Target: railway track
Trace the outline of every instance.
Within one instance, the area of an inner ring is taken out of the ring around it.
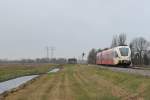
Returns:
[[[97,66],[100,68],[110,69],[110,70],[118,72],[123,72],[135,74],[139,75],[146,76],[150,77],[150,70],[146,69],[143,69],[139,67],[128,67],[130,68],[117,67],[113,66],[115,67],[109,66]]]

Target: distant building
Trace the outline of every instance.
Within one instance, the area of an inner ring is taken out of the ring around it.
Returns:
[[[75,58],[69,58],[68,60],[68,64],[77,64],[77,59]]]

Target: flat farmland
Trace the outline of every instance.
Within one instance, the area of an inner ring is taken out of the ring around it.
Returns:
[[[149,77],[145,77],[138,75],[131,74],[119,72],[114,72],[110,70],[106,69],[99,68],[95,66],[81,65],[65,65],[60,71],[56,73],[52,73],[43,75],[38,79],[31,84],[18,91],[11,93],[7,96],[6,95],[5,100],[150,100],[150,79]]]
[[[53,66],[49,64],[1,64],[0,67],[0,82],[15,78],[17,77],[29,75],[40,74],[45,73]]]

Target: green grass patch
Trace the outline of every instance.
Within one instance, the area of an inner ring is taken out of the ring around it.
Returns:
[[[97,73],[100,77],[100,78],[110,81],[108,82],[112,82],[114,85],[118,86],[132,94],[138,97],[139,96],[143,97],[144,99],[145,100],[149,100],[150,98],[150,77],[146,77],[141,75],[131,74],[131,73],[115,72],[108,69],[99,68],[95,68],[95,71],[92,73]]]
[[[79,65],[67,65],[66,68],[67,66],[66,70],[67,70],[68,77],[72,84],[70,88],[71,88],[74,93],[75,99],[76,100],[119,100],[119,98],[112,95],[110,90],[111,89],[108,89],[104,87],[99,86],[98,84],[93,81],[87,78],[92,76],[92,73],[89,77],[89,74],[86,74],[85,72],[87,71],[87,73],[91,71],[91,72],[95,71],[92,69],[88,69],[86,66],[85,70],[81,64],[81,66]],[[82,73],[83,73],[85,73],[85,77],[84,75],[83,77]],[[99,88],[100,87],[102,88]]]
[[[105,79],[109,80],[115,84],[116,85],[123,86],[121,87],[126,88],[132,92],[136,92],[140,85],[145,83],[146,82],[150,82],[149,78],[139,75],[130,74],[121,72],[114,72],[110,70],[106,69],[100,69],[97,71],[97,75],[98,74]]]

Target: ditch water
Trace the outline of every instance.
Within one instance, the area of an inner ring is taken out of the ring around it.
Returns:
[[[3,92],[11,90],[18,87],[23,84],[24,84],[29,81],[33,79],[34,78],[38,77],[40,75],[33,75],[29,76],[25,76],[14,79],[9,80],[4,82],[0,82],[0,94],[4,93]],[[56,68],[51,70],[47,73],[55,73],[59,71],[61,69],[58,68]]]
[[[13,79],[3,82],[0,83],[0,94],[6,91],[8,91],[12,89],[16,88],[21,85],[33,79],[34,78],[38,77],[40,75],[33,75],[29,76],[25,76],[14,79]]]
[[[59,71],[61,69],[58,68],[56,68],[51,70],[47,73],[55,73]]]

